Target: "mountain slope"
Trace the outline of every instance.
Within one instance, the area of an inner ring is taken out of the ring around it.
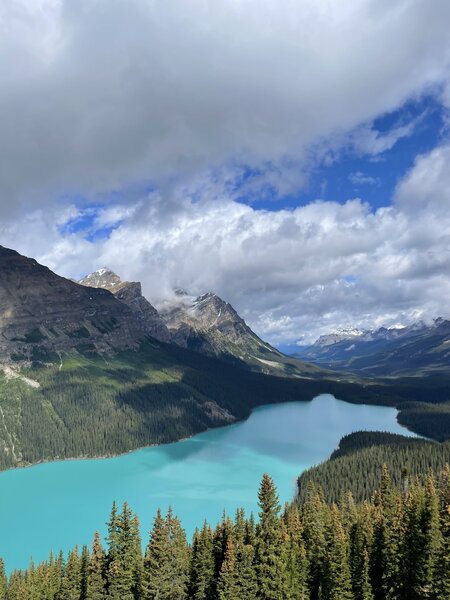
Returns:
[[[105,289],[87,287],[58,276],[42,265],[11,250],[0,248],[0,469],[55,458],[107,455],[123,452],[145,445],[176,440],[207,428],[226,424],[247,416],[253,407],[266,402],[312,398],[317,390],[302,387],[303,380],[269,377],[148,337],[139,312],[130,307],[137,298],[140,307],[148,308],[145,299],[141,303],[140,286],[116,281],[115,294],[127,294],[128,304]]]
[[[0,246],[0,360],[23,360],[40,358],[44,360],[56,352],[65,351],[79,347],[99,351],[137,347],[144,336],[128,307],[114,298],[110,292],[100,289],[89,289],[67,279],[60,277],[34,260],[23,256],[14,251]]]
[[[298,352],[295,356],[303,360],[307,360],[326,368],[372,376],[393,376],[426,375],[437,373],[450,373],[450,321],[437,318],[431,326],[420,323],[409,327],[390,329],[382,328],[375,331],[362,332],[350,338],[340,338],[335,335],[321,337],[313,345]],[[324,343],[324,340],[334,339],[334,342]]]
[[[263,373],[296,377],[311,376],[324,376],[323,372],[315,366],[307,364],[295,358],[286,356],[259,338],[238,314],[231,305],[212,292],[197,297],[191,296],[181,290],[176,291],[173,299],[164,303],[158,312],[142,294],[141,283],[123,281],[113,272],[105,267],[78,281],[82,285],[109,290],[118,299],[128,305],[137,319],[144,333],[164,342],[168,342],[184,348],[227,361]]]
[[[325,374],[312,365],[307,364],[292,357],[288,357],[259,338],[238,314],[231,305],[212,292],[196,297],[190,296],[182,290],[177,290],[175,300],[166,303],[160,310],[161,317],[164,319],[171,334],[171,341],[181,347],[197,351],[210,356],[214,356],[263,373],[296,377],[311,376],[321,376]]]
[[[140,327],[144,333],[164,342],[169,342],[171,337],[166,325],[158,313],[158,312],[142,294],[142,290],[140,282],[133,282],[123,281],[113,272],[105,267],[80,280],[78,283],[84,286],[95,288],[101,288],[110,291],[119,300],[125,303],[131,310]]]

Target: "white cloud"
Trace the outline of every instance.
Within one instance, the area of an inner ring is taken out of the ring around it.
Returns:
[[[18,206],[18,201],[41,204],[45,199],[72,191],[85,194],[120,189],[132,182],[155,181],[226,164],[245,164],[262,170],[261,185],[298,186],[305,180],[301,169],[310,146],[355,130],[351,137],[362,152],[380,153],[410,131],[410,125],[401,126],[382,136],[366,123],[421,93],[448,82],[450,4],[445,0],[402,0],[396,1],[362,0],[345,4],[338,0],[216,0],[212,3],[201,0],[76,0],[3,0],[0,9],[0,112],[0,195],[3,216]]]
[[[436,147],[431,153],[417,157],[413,168],[400,183],[396,190],[395,199],[397,205],[403,210],[410,212],[416,212],[417,210],[432,209],[434,213],[437,211],[445,213],[450,212],[450,145]]]
[[[239,193],[254,198],[266,190],[286,193],[303,185],[317,160],[333,161],[342,148],[376,158],[415,130],[417,119],[381,133],[373,127],[373,119],[424,93],[435,93],[449,107],[450,5],[446,0],[360,0],[344,3],[337,0],[182,0],[3,0],[0,4],[0,242],[35,257],[62,274],[77,277],[106,263],[126,278],[142,280],[148,297],[157,303],[176,284],[197,292],[213,289],[233,303],[261,335],[275,342],[314,336],[339,326],[404,322],[422,316],[449,315],[447,305],[450,289],[450,148],[445,145],[420,158],[398,186],[393,206],[373,212],[358,198],[342,204],[318,201],[294,210],[261,211],[233,201]],[[90,242],[82,236],[112,227],[109,238]],[[87,209],[74,205],[78,195],[90,195],[96,202]],[[354,185],[373,184],[365,173],[352,173]],[[149,186],[148,182],[156,183],[147,197],[135,191]],[[73,233],[76,219],[84,223],[84,232]],[[52,201],[59,195],[66,199],[60,205]]]
[[[166,296],[174,286],[181,286],[197,294],[212,289],[234,305],[260,335],[273,342],[291,342],[304,336],[309,339],[340,326],[370,327],[374,325],[406,323],[419,318],[450,317],[448,298],[450,294],[450,211],[448,207],[448,174],[450,170],[450,145],[421,157],[399,185],[395,205],[373,212],[359,199],[348,200],[345,204],[317,201],[293,210],[262,211],[236,202],[217,192],[214,182],[209,186],[203,180],[201,189],[210,189],[211,199],[193,200],[194,189],[173,187],[165,196],[155,192],[130,208],[117,208],[98,215],[97,223],[119,224],[107,240],[91,243],[78,234],[62,236],[53,224],[60,216],[36,212],[20,223],[0,226],[3,242],[35,257],[62,274],[77,277],[106,264],[126,278],[140,280],[149,299],[156,303]],[[74,218],[69,210],[66,218]]]
[[[352,173],[348,176],[349,181],[356,186],[365,185],[378,185],[380,182],[379,178],[373,177],[366,174],[360,171]]]

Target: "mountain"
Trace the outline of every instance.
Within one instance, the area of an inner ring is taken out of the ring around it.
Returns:
[[[322,336],[312,345],[297,352],[295,356],[303,360],[310,361],[325,368],[371,376],[393,376],[426,375],[444,373],[450,373],[450,321],[438,317],[433,323],[427,325],[423,321],[406,327],[382,328],[370,331],[360,331],[354,330],[352,335],[340,332],[333,333],[327,336]]]
[[[109,290],[118,299],[124,302],[133,312],[145,333],[161,341],[166,342],[213,357],[268,374],[295,376],[317,375],[321,372],[315,367],[283,354],[259,338],[238,314],[231,305],[212,292],[195,297],[180,289],[175,290],[173,298],[165,302],[158,311],[143,297],[140,283],[123,281],[113,272],[105,267],[85,277],[78,282],[82,285]]]
[[[102,272],[93,275],[88,281],[104,287],[89,287],[58,276],[46,267],[13,251],[0,246],[0,469],[55,458],[111,455],[151,444],[173,441],[211,427],[227,424],[246,417],[254,406],[269,402],[312,398],[319,391],[306,380],[271,377],[234,366],[224,361],[166,343],[147,335],[156,321],[163,332],[167,329],[154,309],[142,296],[139,284],[120,281],[114,274]]]
[[[309,400],[323,392],[356,403],[385,404],[401,408],[399,417],[407,426],[426,435],[443,439],[450,437],[450,408],[442,403],[448,398],[448,382],[437,383],[431,394],[428,384],[395,381],[395,385],[364,380],[354,376],[336,375],[281,354],[259,339],[229,305],[211,293],[192,300],[184,297],[165,316],[172,336],[186,326],[202,335],[209,345],[210,356],[170,343],[164,343],[145,333],[141,314],[131,307],[135,298],[141,306],[140,286],[115,281],[115,295],[106,289],[82,285],[59,276],[35,261],[0,246],[0,469],[57,458],[109,456],[147,445],[174,441],[209,428],[228,424],[247,417],[253,408],[266,403]],[[131,296],[129,303],[116,297],[121,290]],[[106,273],[99,273],[95,284],[100,284]],[[283,377],[256,371],[266,369]],[[183,339],[189,346],[192,332]],[[228,354],[231,350],[244,359]],[[254,370],[241,367],[254,365]],[[430,399],[441,405],[429,404]]]
[[[315,367],[285,355],[257,336],[231,305],[211,291],[197,297],[189,295],[186,291],[177,289],[175,293],[175,298],[165,303],[160,309],[160,314],[166,323],[171,334],[171,341],[177,345],[228,361],[263,373],[296,377],[310,376],[320,376],[320,372]]]
[[[130,309],[124,304],[115,299],[109,291],[98,289],[89,289],[57,275],[31,258],[27,258],[14,251],[0,246],[0,360],[30,360],[38,358],[46,360],[54,353],[78,348],[94,350],[100,352],[115,349],[136,348],[144,337]]]
[[[344,341],[358,339],[362,337],[365,332],[354,328],[350,328],[348,329],[339,329],[329,334],[323,335],[318,338],[315,343],[316,346],[329,346]]]
[[[141,282],[133,282],[123,281],[113,272],[107,268],[102,268],[80,280],[78,283],[87,287],[104,289],[110,291],[119,300],[126,304],[131,310],[139,326],[145,334],[164,342],[169,342],[171,337],[168,328],[156,309],[151,304],[142,294]]]

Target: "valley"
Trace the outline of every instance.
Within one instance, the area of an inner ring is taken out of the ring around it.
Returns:
[[[353,406],[329,396],[320,396],[309,402],[292,402],[256,408],[245,421],[200,433],[186,440],[147,448],[118,457],[103,460],[61,461],[0,473],[0,555],[5,559],[8,570],[27,567],[30,553],[36,562],[46,559],[51,549],[68,551],[74,544],[89,544],[96,529],[102,524],[114,500],[121,504],[126,500],[141,515],[143,530],[149,530],[157,508],[165,512],[171,505],[191,537],[199,521],[199,514],[213,525],[220,521],[223,509],[231,516],[242,506],[248,514],[257,512],[255,491],[264,472],[270,472],[278,487],[281,503],[289,502],[295,494],[296,479],[300,472],[327,459],[344,435],[354,430],[372,428],[398,433],[408,433],[396,421],[396,409],[373,406]],[[32,510],[27,509],[30,495],[34,497]],[[107,532],[101,527],[102,536]]]

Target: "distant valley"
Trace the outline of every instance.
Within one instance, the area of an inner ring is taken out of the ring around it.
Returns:
[[[341,330],[321,337],[312,345],[304,348],[294,354],[299,359],[312,362],[325,368],[374,377],[383,377],[426,376],[436,374],[450,374],[450,321],[438,317],[431,325],[421,322],[406,327],[382,328],[370,331],[360,331],[356,329]]]

